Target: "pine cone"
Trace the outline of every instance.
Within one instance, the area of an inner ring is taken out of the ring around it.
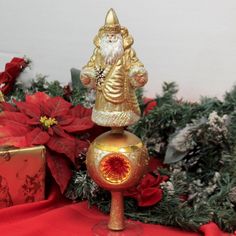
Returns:
[[[236,204],[236,187],[233,187],[230,191],[228,197],[229,195],[229,200],[234,204]]]

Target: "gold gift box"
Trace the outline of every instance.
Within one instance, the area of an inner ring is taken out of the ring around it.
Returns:
[[[45,146],[38,146],[36,147],[25,148],[15,149],[10,149],[1,148],[0,151],[0,208],[7,207],[18,204],[33,202],[43,200],[45,193]]]

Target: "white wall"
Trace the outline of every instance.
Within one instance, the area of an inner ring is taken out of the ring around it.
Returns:
[[[180,95],[187,99],[196,100],[201,95],[221,96],[227,90],[231,88],[236,79],[236,0],[230,0],[136,0],[53,0],[22,0],[18,1],[8,0],[0,0],[0,70],[4,69],[4,64],[14,56],[21,56],[26,55],[34,61],[34,72],[50,75],[51,80],[57,79],[65,83],[71,79],[69,71],[71,67],[81,68],[87,61],[92,53],[93,47],[92,41],[99,27],[103,25],[107,10],[111,7],[115,9],[122,25],[126,26],[134,37],[135,41],[134,47],[139,57],[143,62],[148,70],[150,80],[146,88],[148,96],[153,96],[161,90],[162,81],[176,81],[180,88]]]

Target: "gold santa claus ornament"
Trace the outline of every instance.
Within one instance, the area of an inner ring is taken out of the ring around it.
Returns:
[[[136,185],[144,174],[147,168],[149,158],[145,147],[141,140],[133,134],[124,130],[126,126],[132,125],[140,119],[140,111],[137,99],[135,94],[135,90],[143,86],[147,81],[147,72],[137,56],[132,46],[134,41],[126,28],[120,25],[118,18],[114,10],[110,9],[107,14],[105,20],[105,24],[99,30],[94,39],[95,49],[88,63],[83,68],[81,72],[81,80],[84,86],[96,90],[96,98],[92,113],[92,120],[100,126],[111,127],[111,131],[105,133],[96,138],[90,146],[86,158],[87,168],[90,175],[97,184],[103,188],[111,191],[111,201],[110,218],[107,224],[98,224],[94,229],[95,235],[139,235],[132,224],[124,222],[124,209],[122,192]]]

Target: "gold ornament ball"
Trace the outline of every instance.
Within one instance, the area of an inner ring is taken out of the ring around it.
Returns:
[[[119,191],[126,190],[131,187],[137,184],[142,177],[146,172],[149,160],[147,149],[139,138],[133,134],[127,131],[119,130],[112,130],[101,135],[96,138],[90,146],[87,155],[86,162],[88,171],[93,180],[100,186],[105,189],[112,191]]]

